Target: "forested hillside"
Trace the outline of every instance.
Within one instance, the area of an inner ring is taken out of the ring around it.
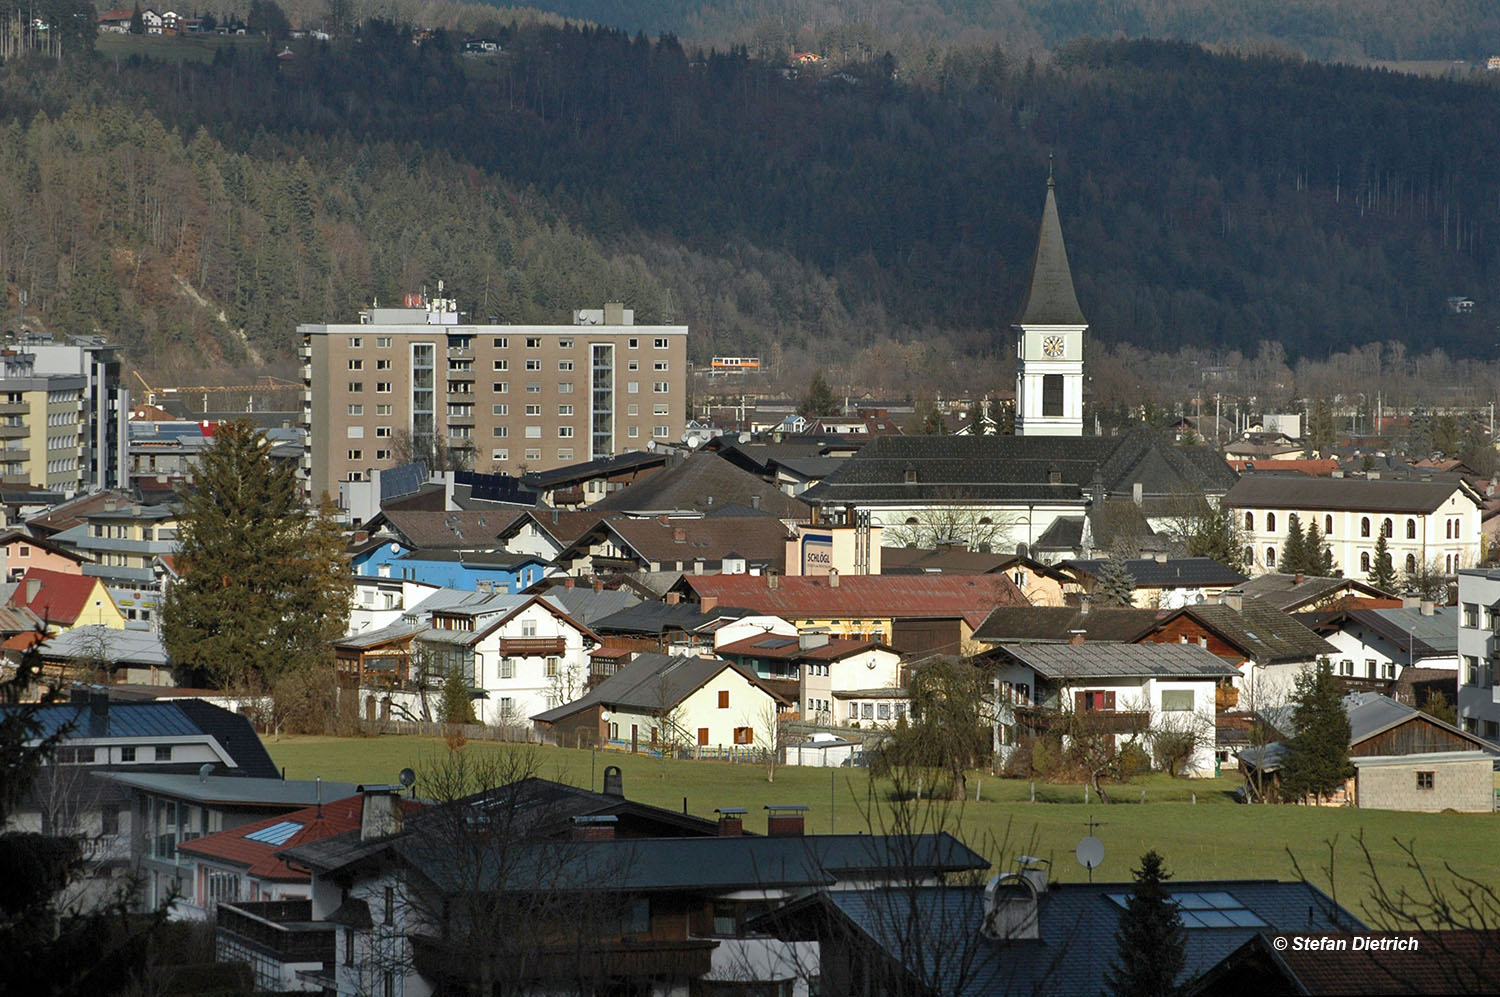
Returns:
[[[1059,198],[1080,296],[1099,340],[1168,351],[1189,344],[1254,353],[1261,340],[1281,340],[1294,358],[1372,341],[1490,356],[1495,336],[1500,185],[1490,161],[1500,141],[1495,89],[1277,59],[1222,57],[1180,43],[1077,43],[1042,69],[989,50],[949,55],[932,85],[893,80],[879,68],[842,79],[784,74],[739,52],[692,60],[674,40],[536,26],[506,35],[502,59],[463,60],[449,37],[414,47],[404,33],[375,27],[351,45],[302,47],[293,61],[225,52],[213,65],[18,61],[0,67],[0,271],[10,291],[27,290],[32,313],[59,330],[104,329],[152,356],[290,359],[298,321],[349,318],[359,305],[446,280],[465,309],[482,318],[563,320],[570,309],[620,298],[643,319],[690,322],[694,354],[798,352],[826,362],[873,349],[886,376],[929,376],[936,358],[1003,354],[1028,267],[1049,155],[1055,155]],[[1471,317],[1448,314],[1446,297],[1466,294],[1480,303]]]
[[[1077,38],[1157,38],[1239,46],[1276,46],[1325,60],[1483,59],[1500,51],[1500,7],[1488,0],[1446,0],[1442,3],[1410,3],[1399,0],[979,0],[871,0],[855,5],[830,5],[817,0],[542,0],[540,6],[569,16],[630,31],[671,32],[695,39],[738,40],[748,45],[835,52],[850,45],[909,50],[925,42],[995,41],[1013,51],[1052,49]]]

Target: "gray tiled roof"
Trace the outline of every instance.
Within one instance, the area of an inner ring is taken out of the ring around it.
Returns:
[[[329,802],[355,795],[358,791],[358,785],[351,783],[309,780],[284,780],[277,778],[251,778],[215,775],[201,777],[195,773],[161,774],[138,774],[133,772],[114,771],[96,773],[96,777],[148,792],[206,803],[300,807],[313,805],[320,800]]]
[[[43,658],[93,661],[101,659],[109,665],[168,666],[170,660],[159,634],[153,631],[123,630],[96,624],[72,628],[49,638],[39,647]]]
[[[1411,513],[1428,514],[1440,508],[1457,489],[1470,493],[1458,479],[1425,481],[1397,480],[1386,479],[1293,477],[1247,475],[1239,480],[1223,498],[1222,505],[1231,508],[1266,508],[1321,511],[1325,510],[1382,513]]]
[[[751,684],[766,688],[763,682],[741,665],[716,657],[676,656],[642,652],[579,699],[535,715],[531,718],[544,722],[554,722],[596,705],[658,711],[672,708],[725,669],[736,671]]]
[[[1337,652],[1335,648],[1295,618],[1258,600],[1245,600],[1239,610],[1223,604],[1208,604],[1189,606],[1177,612],[1197,620],[1236,647],[1260,665],[1305,662]]]
[[[1245,581],[1245,576],[1210,558],[1204,557],[1182,557],[1159,561],[1153,558],[1128,559],[1124,562],[1127,572],[1134,580],[1137,588],[1160,588],[1214,586],[1218,585],[1229,586]],[[1107,562],[1101,559],[1073,559],[1065,562],[1065,566],[1085,575],[1098,578]]]
[[[1002,655],[1026,665],[1042,676],[1058,680],[1131,676],[1152,677],[1223,677],[1237,674],[1236,669],[1218,656],[1195,644],[1159,643],[1137,644],[1107,643],[1062,644],[1046,643],[1005,643],[997,649]]]
[[[695,453],[668,462],[662,469],[611,494],[590,508],[598,512],[626,512],[637,514],[707,511],[717,505],[733,503],[760,507],[762,511],[784,518],[804,518],[809,511],[805,502],[786,495],[773,485],[738,467],[716,454]]]
[[[993,610],[973,635],[976,640],[992,642],[1067,642],[1075,632],[1081,632],[1087,641],[1131,642],[1152,629],[1157,622],[1157,611],[1149,609],[1092,609],[1086,612],[1070,607],[1023,607],[1001,606]]]
[[[1359,580],[1339,577],[1304,576],[1299,583],[1296,575],[1280,573],[1265,573],[1238,584],[1233,591],[1281,610],[1290,611],[1321,601],[1345,589],[1352,589],[1359,594],[1374,597],[1387,595]]]
[[[1357,623],[1365,626],[1398,645],[1410,649],[1413,654],[1427,657],[1453,655],[1458,651],[1458,624],[1457,607],[1438,606],[1433,608],[1431,615],[1426,615],[1418,608],[1355,609],[1348,612],[1348,617]]]
[[[1132,883],[1128,882],[1052,884],[1040,898],[1038,922],[1041,938],[1036,941],[988,941],[978,931],[984,907],[981,887],[927,887],[918,889],[830,891],[803,903],[826,905],[853,925],[865,939],[905,965],[918,967],[917,974],[937,992],[956,997],[988,997],[999,994],[1098,995],[1105,986],[1105,974],[1115,956],[1114,938],[1121,909],[1109,895],[1130,893]],[[1262,880],[1172,880],[1166,885],[1172,894],[1228,893],[1267,926],[1187,929],[1183,982],[1197,978],[1260,930],[1349,931],[1366,927],[1353,915],[1309,883]],[[1116,869],[1128,866],[1129,858],[1116,857]],[[907,926],[914,923],[925,926],[915,933]]]
[[[591,627],[600,620],[613,614],[638,605],[643,601],[634,593],[621,589],[602,589],[596,593],[591,586],[553,586],[547,591],[548,596],[563,606],[570,616]]]

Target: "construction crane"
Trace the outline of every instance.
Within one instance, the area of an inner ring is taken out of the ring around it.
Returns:
[[[261,375],[253,385],[210,385],[178,386],[163,388],[153,388],[137,370],[131,372],[145,389],[147,404],[156,406],[158,397],[164,398],[171,395],[203,394],[203,411],[208,411],[208,395],[212,393],[235,391],[248,392],[268,392],[301,389],[303,383],[269,375]]]

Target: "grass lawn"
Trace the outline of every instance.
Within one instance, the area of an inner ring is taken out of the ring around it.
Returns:
[[[1328,891],[1329,841],[1335,840],[1332,883],[1339,900],[1356,912],[1371,889],[1366,865],[1353,840],[1362,830],[1388,887],[1415,882],[1393,840],[1412,841],[1428,872],[1441,874],[1444,861],[1482,882],[1500,882],[1500,855],[1489,845],[1500,826],[1495,815],[1425,814],[1350,809],[1236,805],[1229,798],[1235,779],[1173,780],[1155,774],[1110,789],[1114,805],[1084,804],[1082,786],[1037,784],[1035,805],[1027,782],[970,775],[968,801],[952,811],[949,829],[995,861],[1022,851],[1051,858],[1056,880],[1082,880],[1087,875],[1072,854],[1090,819],[1100,822],[1094,833],[1104,842],[1107,858],[1095,877],[1104,880],[1127,880],[1142,853],[1155,847],[1177,877],[1296,879],[1290,848],[1313,883]],[[760,809],[770,803],[808,803],[810,832],[869,830],[865,804],[869,783],[865,770],[780,767],[770,785],[761,766],[710,762],[668,761],[613,752],[542,748],[536,750],[539,776],[598,789],[605,765],[620,765],[628,798],[712,818],[716,806],[746,806],[748,830],[764,830]],[[288,777],[393,784],[401,767],[418,770],[449,750],[440,739],[384,735],[377,738],[285,737],[265,745]],[[472,741],[463,751],[504,751],[504,746]],[[973,801],[977,778],[981,800]]]
[[[127,58],[133,55],[166,62],[211,62],[217,49],[224,48],[237,48],[245,52],[257,52],[267,49],[269,44],[264,37],[253,36],[187,35],[174,37],[105,33],[98,36],[95,43],[96,54],[108,58]]]

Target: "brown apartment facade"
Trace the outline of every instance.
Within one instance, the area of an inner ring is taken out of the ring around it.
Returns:
[[[411,299],[401,308],[372,308],[361,311],[358,323],[302,325],[303,420],[308,431],[301,471],[309,496],[338,495],[340,482],[369,480],[372,471],[393,468],[398,438],[436,436],[451,450],[466,451],[476,472],[516,474],[549,469],[682,439],[686,420],[687,326],[635,326],[633,312],[618,304],[575,311],[572,325],[507,325],[466,323],[451,299]]]

